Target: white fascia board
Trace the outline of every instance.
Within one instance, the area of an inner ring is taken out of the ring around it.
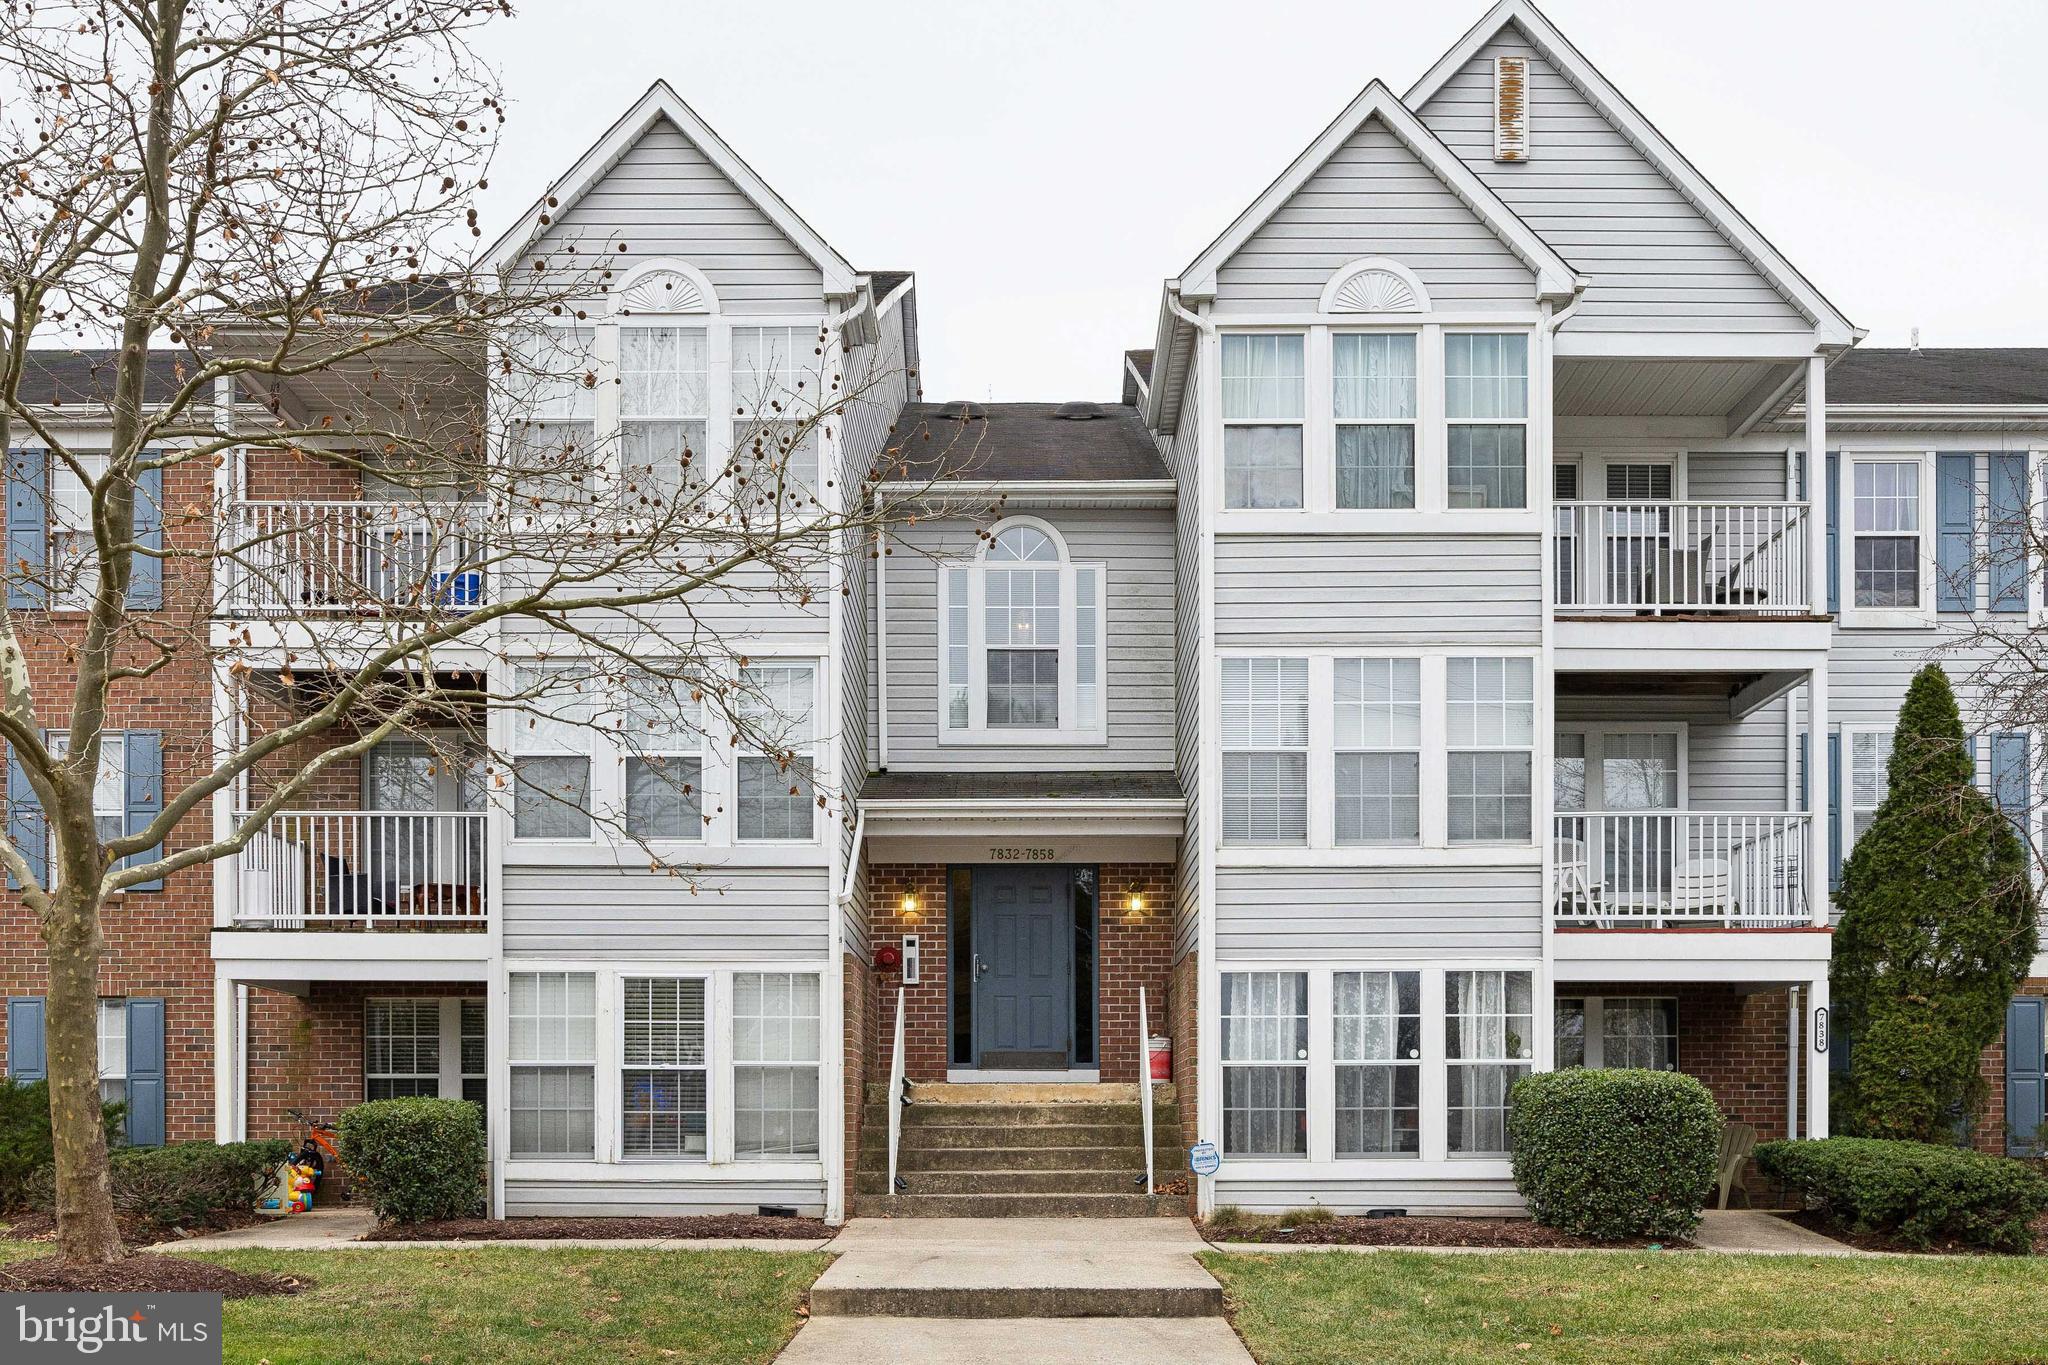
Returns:
[[[1019,819],[1072,818],[1094,820],[1106,815],[1181,817],[1186,802],[1179,798],[1098,798],[1034,797],[1030,798],[892,798],[863,800],[862,807],[876,830],[889,823],[936,820]]]
[[[1665,332],[1575,331],[1568,327],[1554,337],[1556,357],[1562,359],[1615,359],[1713,361],[1731,360],[1761,362],[1802,361],[1826,350],[1817,331],[1795,331],[1758,333],[1716,332]]]
[[[827,297],[851,297],[858,291],[860,275],[766,183],[664,80],[657,80],[515,223],[485,254],[503,276],[512,277],[517,257],[541,234],[543,213],[558,219],[587,194],[650,127],[663,118],[675,124],[719,170],[820,268]],[[550,193],[558,203],[548,208]]]
[[[1062,504],[1091,503],[1136,507],[1171,507],[1178,489],[1172,479],[1153,480],[948,480],[939,482],[891,481],[878,485],[878,493],[933,503],[984,502],[1000,496],[1013,505],[1029,503]]]
[[[1822,346],[1852,346],[1863,334],[1810,283],[1529,0],[1501,0],[1406,93],[1407,107],[1420,109],[1506,27],[1515,26],[1562,75],[1649,160],[1780,293],[1814,324]]]
[[[1161,435],[1171,435],[1177,427],[1185,382],[1185,369],[1179,382],[1174,380],[1173,362],[1175,349],[1184,339],[1193,346],[1196,330],[1174,312],[1171,303],[1180,287],[1180,280],[1167,280],[1163,287],[1155,332],[1153,377],[1155,381],[1148,391],[1144,412],[1148,428]]]
[[[1217,272],[1270,217],[1368,120],[1376,117],[1507,245],[1536,275],[1535,299],[1564,303],[1574,297],[1584,283],[1568,263],[1506,205],[1453,151],[1427,129],[1387,86],[1375,78],[1295,161],[1181,274],[1182,298],[1211,298],[1215,295]]]
[[[1822,927],[1755,930],[1661,929],[1599,929],[1556,933],[1554,976],[1558,982],[1801,982],[1825,971],[1831,955],[1832,933]]]

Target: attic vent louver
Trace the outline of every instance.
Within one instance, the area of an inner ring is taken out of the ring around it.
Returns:
[[[1091,401],[1073,401],[1058,405],[1054,415],[1061,420],[1082,421],[1098,419],[1103,415],[1100,405]]]
[[[1528,119],[1529,112],[1528,63],[1524,56],[1500,56],[1495,58],[1495,90],[1494,94],[1495,140],[1494,160],[1502,162],[1527,161],[1529,152]]]

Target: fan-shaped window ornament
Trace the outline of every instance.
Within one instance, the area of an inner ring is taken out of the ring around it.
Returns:
[[[615,294],[615,310],[633,313],[680,314],[717,312],[718,306],[715,291],[706,277],[693,268],[678,262],[657,262],[644,265],[625,280]]]
[[[1380,259],[1368,259],[1348,264],[1333,275],[1323,294],[1323,311],[1337,313],[1393,314],[1427,312],[1431,306],[1427,289],[1413,272],[1396,262]]]

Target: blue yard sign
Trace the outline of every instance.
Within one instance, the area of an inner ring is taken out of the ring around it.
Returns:
[[[1215,1145],[1211,1142],[1203,1141],[1193,1145],[1189,1152],[1189,1167],[1196,1175],[1204,1177],[1214,1175],[1220,1166],[1220,1155]]]

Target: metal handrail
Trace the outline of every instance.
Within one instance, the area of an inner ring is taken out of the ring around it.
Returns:
[[[887,1092],[888,1114],[888,1193],[898,1192],[898,1166],[904,1089],[906,1080],[905,1047],[904,988],[899,987],[896,1004],[889,1085]]]
[[[1149,1020],[1146,991],[1142,984],[1139,989],[1139,1045],[1141,1076],[1140,1093],[1145,1166],[1145,1192],[1150,1195],[1156,1187],[1154,1160],[1153,1106],[1154,1096],[1150,1046]]]

